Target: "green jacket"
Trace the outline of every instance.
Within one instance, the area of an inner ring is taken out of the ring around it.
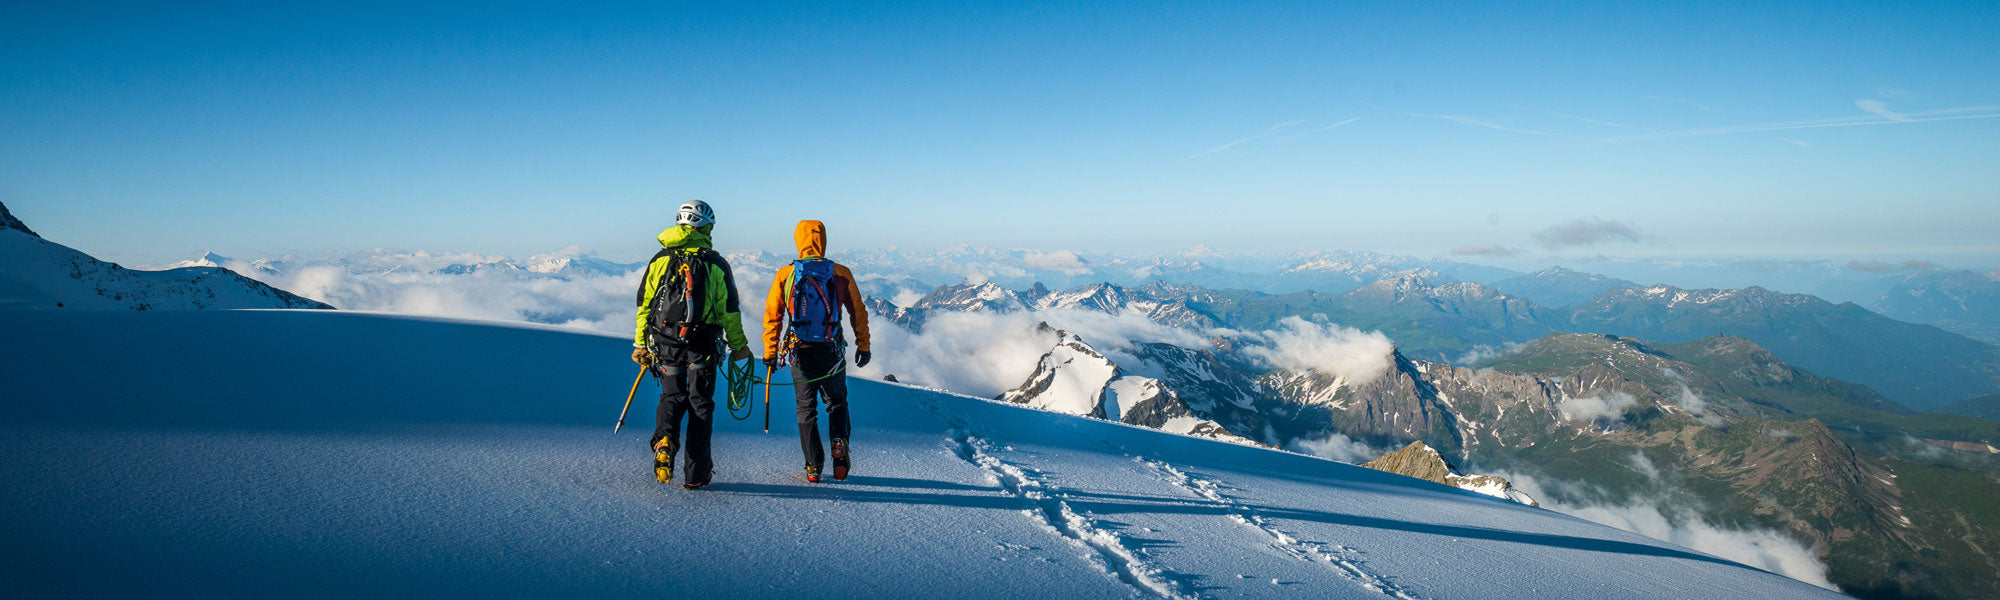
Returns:
[[[706,299],[701,322],[721,326],[730,350],[742,350],[748,347],[741,320],[738,293],[733,282],[733,274],[727,261],[716,255],[707,278]],[[662,256],[649,264],[639,294],[639,304],[635,320],[634,346],[640,348],[648,347],[647,324],[653,300],[670,261],[668,257]],[[662,231],[657,238],[663,247],[674,251],[693,252],[712,248],[711,238],[707,233],[686,225],[678,225]]]

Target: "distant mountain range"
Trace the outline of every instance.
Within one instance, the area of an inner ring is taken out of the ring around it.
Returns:
[[[1501,292],[1523,298],[1545,307],[1560,308],[1588,300],[1608,290],[1623,287],[1641,287],[1639,283],[1578,271],[1556,266],[1529,274],[1493,282],[1490,286]]]
[[[935,251],[879,250],[835,251],[836,258],[854,268],[872,296],[906,307],[937,288],[923,282],[985,281],[1031,295],[1038,285],[1067,290],[1099,283],[1133,290],[1154,283],[1195,288],[1216,297],[1209,314],[1238,327],[1262,327],[1290,315],[1323,313],[1332,321],[1391,333],[1410,355],[1450,359],[1482,346],[1496,347],[1565,328],[1560,326],[1534,332],[1548,312],[1566,310],[1616,288],[1649,288],[1654,281],[1685,289],[1725,289],[1714,282],[1764,282],[1762,289],[1819,294],[1836,302],[1848,299],[1895,319],[1930,325],[1991,344],[2000,343],[2000,273],[1934,270],[1922,265],[1902,276],[1878,271],[1888,265],[1837,264],[1825,261],[1597,261],[1591,265],[1629,276],[1610,276],[1557,266],[1531,273],[1454,261],[1349,251],[1321,251],[1233,256],[1197,248],[1169,256],[1137,257],[964,247]],[[312,266],[334,266],[351,275],[409,274],[498,276],[527,281],[632,275],[644,262],[607,260],[573,248],[520,260],[495,256],[379,250],[329,259],[265,259],[235,263],[214,254],[173,266],[229,266],[267,283],[285,281],[287,275]],[[1354,310],[1349,304],[1370,302],[1362,297],[1328,300],[1387,279],[1414,277],[1443,294],[1422,301],[1440,304],[1436,312],[1411,306]],[[728,255],[746,292],[761,293],[764,277],[793,258],[789,253],[733,252]],[[609,307],[543,307],[521,312],[560,320],[581,313],[604,313]],[[1468,294],[1498,294],[1532,303],[1536,308],[1483,306]],[[1447,284],[1474,284],[1451,297]],[[349,304],[379,304],[359,297]],[[1222,317],[1217,311],[1233,311],[1236,317]]]
[[[1928,409],[1961,399],[2000,391],[2000,348],[1932,327],[1893,320],[1853,304],[1835,305],[1807,295],[1778,293],[1755,287],[1741,290],[1687,290],[1665,286],[1613,288],[1565,308],[1551,309],[1481,284],[1452,281],[1429,271],[1399,273],[1336,296],[1311,292],[1275,295],[1157,282],[1135,288],[1100,283],[1054,292],[1038,286],[1019,293],[990,282],[944,285],[907,307],[881,306],[900,322],[920,325],[924,313],[940,310],[1004,312],[1056,308],[1081,308],[1113,312],[1136,311],[1164,324],[1195,329],[1228,328],[1253,331],[1268,329],[1287,316],[1304,316],[1388,334],[1405,355],[1435,361],[1453,361],[1483,347],[1496,349],[1559,331],[1615,334],[1673,343],[1719,334],[1752,339],[1807,369],[1870,386],[1909,408]],[[1514,281],[1517,286],[1539,279],[1566,282],[1616,283],[1563,270],[1551,270]]]
[[[1931,270],[1914,273],[1904,278],[1872,304],[1878,312],[1898,319],[1931,325],[1992,344],[2000,344],[2000,270],[1982,272],[1966,271]]]
[[[1933,327],[1894,320],[1851,303],[1836,305],[1808,295],[1779,293],[1755,287],[1737,290],[1688,290],[1666,286],[1619,288],[1569,308],[1560,328],[1570,331],[1608,333],[1664,342],[1678,342],[1719,334],[1751,339],[1801,366],[1829,376],[1868,385],[1911,408],[1928,409],[2000,389],[2000,348]]]

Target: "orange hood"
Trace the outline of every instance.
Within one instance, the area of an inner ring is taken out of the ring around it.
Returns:
[[[794,238],[800,258],[815,257],[824,257],[826,249],[826,239],[825,228],[822,222],[815,220],[801,220],[795,228]]]

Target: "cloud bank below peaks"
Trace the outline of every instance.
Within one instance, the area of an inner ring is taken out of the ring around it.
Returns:
[[[1288,317],[1278,322],[1278,329],[1246,336],[1264,344],[1247,346],[1243,352],[1276,368],[1298,372],[1313,371],[1333,375],[1354,386],[1365,385],[1388,373],[1393,364],[1394,343],[1381,332],[1365,332],[1335,324],[1319,324],[1297,317]]]

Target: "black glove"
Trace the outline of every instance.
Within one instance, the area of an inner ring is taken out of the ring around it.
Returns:
[[[856,353],[855,366],[858,367],[866,367],[869,363],[871,359],[871,352],[863,350]]]
[[[747,347],[736,349],[729,355],[729,359],[731,362],[744,360],[748,360],[754,358],[750,350]]]
[[[775,355],[764,358],[761,362],[769,369],[775,370],[779,365],[780,359]]]

